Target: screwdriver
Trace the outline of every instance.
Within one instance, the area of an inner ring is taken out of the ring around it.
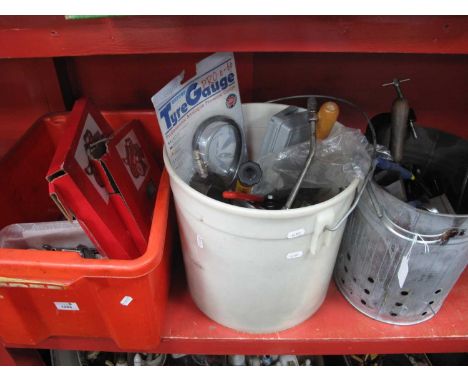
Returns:
[[[377,166],[379,169],[391,171],[396,172],[403,178],[401,179],[410,180],[415,180],[415,176],[413,175],[411,171],[408,170],[399,164],[394,162],[392,162],[381,157],[377,157]]]

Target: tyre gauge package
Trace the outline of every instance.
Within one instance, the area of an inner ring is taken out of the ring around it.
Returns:
[[[183,83],[184,76],[183,72],[152,97],[153,102],[169,159],[176,172],[188,184],[194,175],[206,178],[210,175],[219,177],[226,184],[232,183],[236,176],[240,164],[246,160],[247,154],[243,125],[243,118],[234,57],[232,53],[216,53],[199,62],[196,66],[196,76]]]

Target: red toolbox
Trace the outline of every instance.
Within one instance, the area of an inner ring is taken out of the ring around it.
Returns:
[[[0,342],[13,346],[40,346],[41,342],[52,337],[77,337],[85,339],[107,339],[123,350],[143,350],[153,348],[158,345],[169,285],[169,260],[172,247],[173,221],[168,174],[164,171],[159,184],[148,247],[144,255],[132,260],[82,259],[78,253],[31,250],[0,249]],[[0,197],[0,229],[12,223],[60,220],[61,214],[50,198],[45,177],[67,118],[66,114],[47,115],[37,121],[0,162],[0,173],[2,177]],[[133,119],[140,120],[151,137],[157,162],[162,163],[162,141],[154,113],[149,112],[103,112],[104,117],[115,130]]]

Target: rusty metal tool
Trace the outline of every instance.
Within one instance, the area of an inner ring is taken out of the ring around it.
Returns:
[[[410,81],[410,79],[409,78],[400,80],[398,78],[394,78],[392,82],[383,84],[381,85],[384,87],[392,85],[395,89],[397,93],[399,99],[403,100],[405,98],[401,89],[400,83]],[[413,118],[409,118],[408,121],[411,131],[412,134],[415,139],[418,139],[418,136],[415,127]]]

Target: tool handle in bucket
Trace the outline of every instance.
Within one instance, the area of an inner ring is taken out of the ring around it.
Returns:
[[[371,131],[373,143],[372,142],[373,149],[371,157],[371,163],[360,190],[356,192],[353,202],[347,212],[332,226],[325,226],[324,229],[331,231],[335,231],[339,229],[356,207],[367,185],[372,177],[375,167],[375,161],[377,150],[377,142],[375,130],[371,121],[367,114],[357,105],[345,99],[337,97],[324,95],[298,95],[294,96],[289,96],[267,101],[267,103],[271,103],[294,99],[297,99],[314,97],[320,99],[330,100],[342,103],[352,107],[361,113],[366,120]]]
[[[456,236],[462,236],[465,230],[458,227],[450,227],[437,234],[425,234],[411,231],[402,227],[391,219],[383,206],[379,201],[377,196],[373,188],[373,184],[370,182],[367,188],[371,203],[378,217],[387,230],[391,232],[395,235],[405,240],[426,245],[442,245],[447,243],[452,238]]]

